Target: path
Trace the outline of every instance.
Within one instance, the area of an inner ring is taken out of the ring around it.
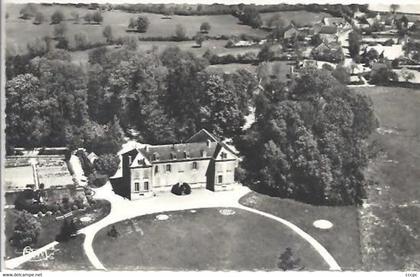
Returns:
[[[239,199],[250,191],[247,187],[236,185],[233,190],[220,192],[215,193],[204,189],[194,190],[192,194],[183,196],[177,196],[170,193],[165,193],[155,197],[134,201],[122,198],[113,192],[109,181],[104,187],[95,190],[95,198],[108,200],[111,204],[111,213],[101,220],[80,230],[77,232],[85,235],[85,239],[83,245],[84,250],[89,260],[94,267],[99,270],[107,270],[96,255],[93,248],[93,241],[95,236],[98,231],[114,223],[124,220],[148,214],[181,210],[205,208],[215,208],[224,207],[237,208],[258,214],[276,221],[282,223],[308,242],[321,256],[329,266],[329,270],[342,270],[328,251],[314,238],[292,223],[286,220],[264,212],[244,206],[239,203]],[[31,259],[46,249],[54,246],[58,242],[54,242],[31,253],[31,256],[27,255],[6,261],[6,268],[10,269],[15,268],[21,264]]]

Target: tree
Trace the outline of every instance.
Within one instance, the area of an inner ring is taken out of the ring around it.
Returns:
[[[197,33],[194,38],[197,45],[199,45],[199,47],[202,47],[202,44],[205,39],[205,37],[201,32],[197,32]]]
[[[262,21],[259,13],[255,6],[251,5],[252,6],[246,6],[243,11],[240,11],[238,16],[240,21],[245,24],[250,26],[253,28],[258,28],[262,25]]]
[[[95,169],[101,174],[105,174],[109,177],[113,176],[116,172],[118,168],[120,161],[119,156],[115,154],[104,154],[97,157],[99,158],[95,160],[94,165]]]
[[[285,28],[286,24],[286,23],[283,18],[281,18],[280,14],[276,14],[272,16],[268,19],[268,20],[266,24],[269,28],[282,30]]]
[[[103,22],[103,17],[101,12],[99,11],[101,10],[99,10],[95,11],[92,15],[92,20],[97,24],[101,24],[102,20]]]
[[[36,38],[33,42],[29,42],[27,45],[27,48],[28,52],[32,57],[37,56],[41,56],[45,54],[48,50],[47,46],[45,42],[39,38]]]
[[[38,10],[35,4],[31,3],[28,3],[20,10],[19,15],[20,13],[20,18],[25,19],[29,19],[35,16],[38,11]]]
[[[72,11],[71,14],[73,20],[75,24],[78,24],[80,21],[80,16],[78,12],[74,11]]]
[[[27,246],[32,246],[36,243],[41,230],[41,225],[33,215],[25,211],[21,211],[16,221],[12,236],[10,240],[11,245],[15,247],[20,250]]]
[[[211,25],[207,22],[203,22],[200,27],[200,31],[203,33],[208,33],[210,30],[211,29]]]
[[[315,47],[319,45],[323,42],[320,35],[318,34],[316,34],[312,36],[311,41],[311,45],[315,46]]]
[[[67,29],[67,24],[64,22],[62,22],[54,26],[54,36],[57,38],[62,38],[66,35],[68,28]]]
[[[35,15],[34,22],[32,22],[36,25],[42,24],[45,20],[45,16],[42,14],[44,13],[38,12]]]
[[[297,269],[298,268],[300,263],[300,259],[299,258],[295,259],[293,258],[293,254],[291,248],[288,247],[280,256],[279,259],[278,267],[284,271]]]
[[[51,16],[51,24],[58,24],[64,20],[64,15],[62,11],[60,10],[56,10]]]
[[[343,84],[349,84],[350,82],[350,73],[347,68],[340,64],[339,63],[333,71],[332,70],[332,75],[339,81]]]
[[[360,51],[360,47],[361,37],[360,33],[354,30],[353,31],[349,33],[348,38],[349,43],[349,47],[348,47],[350,55],[353,59],[357,59],[357,58],[359,55]]]
[[[93,15],[89,12],[84,15],[84,19],[89,25],[93,20]]]
[[[148,17],[144,16],[138,16],[136,20],[131,19],[130,21],[129,28],[134,28],[139,32],[143,33],[146,32],[150,24]]]
[[[400,7],[400,5],[396,4],[391,4],[390,6],[390,10],[392,14],[395,14],[396,12]]]
[[[83,49],[87,48],[89,44],[88,39],[88,37],[86,33],[85,32],[81,32],[74,35],[75,48],[78,49]]]
[[[38,78],[30,74],[26,74],[24,75],[19,75],[10,80],[6,84],[6,95],[7,99],[6,108],[6,141],[8,145],[20,145],[29,147],[40,146],[45,135],[43,132],[43,126],[47,123],[41,112],[42,101],[40,95],[40,83]]]
[[[407,68],[403,68],[401,71],[401,75],[403,79],[407,82],[409,82],[411,80],[415,79],[415,76],[413,72],[408,70]]]
[[[184,26],[180,24],[177,24],[176,27],[175,31],[175,35],[174,37],[176,41],[182,41],[187,39],[186,32]]]
[[[103,30],[103,36],[105,37],[108,44],[112,43],[114,39],[112,27],[109,25],[107,25]]]
[[[57,234],[56,239],[58,242],[66,242],[76,235],[77,229],[75,223],[71,220],[70,222],[68,219],[64,219],[63,223],[61,227],[60,232],[61,233]]]
[[[265,61],[269,61],[273,59],[274,57],[274,53],[271,49],[270,45],[268,44],[264,44],[257,56],[258,58],[261,62]]]

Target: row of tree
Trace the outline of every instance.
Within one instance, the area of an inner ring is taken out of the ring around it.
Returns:
[[[16,71],[7,73],[9,79],[6,85],[7,104],[6,109],[7,116],[6,123],[7,145],[27,147],[44,146],[60,146],[85,147],[99,154],[116,152],[121,144],[124,133],[129,129],[135,129],[140,133],[138,140],[147,143],[166,143],[183,141],[200,129],[205,128],[221,137],[230,137],[239,134],[244,123],[244,116],[248,114],[248,104],[257,82],[254,75],[244,70],[228,75],[209,73],[205,70],[209,62],[205,59],[198,58],[191,53],[182,51],[177,48],[167,48],[161,55],[154,51],[142,53],[125,46],[114,51],[104,47],[90,51],[88,66],[84,67],[73,63],[68,53],[63,50],[50,51],[46,55],[31,59],[27,65],[13,62],[18,68],[7,68]]]

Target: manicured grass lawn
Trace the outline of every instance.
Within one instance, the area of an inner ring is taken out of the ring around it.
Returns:
[[[343,270],[358,270],[361,266],[358,217],[357,208],[352,206],[340,207],[315,206],[302,203],[292,200],[272,197],[254,192],[251,192],[240,199],[240,203],[249,207],[276,215],[293,223],[312,236],[328,250]],[[320,219],[330,220],[333,224],[333,228],[324,230],[316,228],[312,225],[314,221]]]
[[[218,209],[198,209],[194,214],[189,210],[166,213],[170,218],[163,221],[156,220],[156,214],[148,215],[114,224],[120,236],[115,239],[107,236],[110,226],[99,231],[95,237],[93,244],[94,250],[100,260],[108,270],[116,270],[120,269],[131,270],[271,270],[278,270],[277,266],[278,258],[287,247],[291,247],[295,258],[300,258],[305,270],[327,270],[328,266],[319,254],[304,240],[287,227],[277,222],[259,215],[245,211],[236,209],[234,215],[222,215]]]
[[[45,216],[38,219],[41,224],[41,231],[38,238],[37,242],[32,248],[36,249],[41,247],[55,240],[56,235],[59,234],[62,224],[63,220],[56,220],[56,214],[51,216]],[[15,247],[12,247],[8,241],[12,237],[17,218],[18,218],[20,211],[13,209],[5,209],[5,237],[6,235],[5,244],[5,259],[8,259],[22,255],[22,253],[16,253]],[[83,216],[89,216],[94,219],[86,224],[78,226],[79,228],[83,227],[98,221],[107,215],[110,211],[110,202],[103,200],[98,200],[97,208],[89,208],[84,211],[76,211],[76,216],[79,218]]]
[[[38,6],[40,11],[45,15],[47,21],[42,24],[38,25],[31,24],[33,20],[23,20],[19,18],[19,12],[23,5],[17,4],[8,4],[6,7],[9,17],[6,22],[6,35],[7,47],[19,53],[26,52],[26,46],[28,42],[32,42],[37,38],[42,38],[47,35],[53,35],[54,25],[50,25],[50,15],[57,9],[61,9],[67,19],[71,19],[71,12],[74,11],[78,12],[81,18],[80,24],[76,24],[72,21],[67,21],[68,29],[67,35],[72,45],[75,33],[85,32],[91,42],[104,42],[102,31],[105,25],[112,25],[114,37],[118,37],[127,35],[140,37],[166,37],[174,35],[177,23],[184,26],[187,36],[192,36],[196,34],[202,22],[209,22],[211,26],[209,36],[232,35],[239,35],[243,33],[258,36],[262,38],[266,35],[265,31],[258,29],[254,29],[249,26],[240,24],[237,18],[231,15],[193,16],[179,16],[175,15],[170,19],[162,19],[162,15],[142,13],[149,18],[150,24],[146,33],[127,33],[126,31],[130,18],[139,15],[118,10],[108,11],[103,12],[104,19],[102,25],[84,24],[83,16],[88,12],[93,12],[85,8],[81,8],[61,6]]]
[[[261,17],[264,23],[264,25],[266,25],[267,21],[274,15],[278,14],[286,23],[286,25],[290,23],[292,20],[299,26],[312,25],[320,21],[324,17],[330,17],[332,16],[328,14],[323,12],[318,13],[305,11],[281,11],[279,12],[261,13]]]
[[[419,123],[420,113],[420,90],[395,87],[374,87],[372,88],[356,88],[359,92],[369,95],[373,101],[376,114],[379,119],[381,128],[387,132],[376,132],[371,135],[370,142],[376,149],[380,150],[376,158],[371,161],[366,172],[367,178],[377,183],[368,188],[368,201],[370,205],[364,209],[361,218],[361,225],[364,265],[366,270],[420,270],[420,242],[419,238],[420,214],[420,191],[418,186],[420,177],[420,127]]]
[[[67,242],[63,242],[58,244],[55,248],[58,251],[54,253],[54,257],[52,259],[45,261],[31,261],[24,263],[17,269],[26,270],[61,270],[59,271],[68,270],[92,270],[94,269],[87,257],[83,249],[84,235],[79,235]]]

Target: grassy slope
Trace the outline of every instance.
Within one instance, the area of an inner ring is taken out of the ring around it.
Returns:
[[[102,229],[95,237],[93,244],[96,253],[106,268],[114,270],[119,269],[133,270],[137,269],[160,270],[166,269],[173,270],[277,270],[278,257],[287,247],[291,247],[295,257],[299,257],[306,270],[326,270],[327,266],[320,256],[309,244],[283,225],[261,216],[237,209],[235,215],[227,216],[221,215],[217,209],[199,209],[195,214],[188,211],[180,211],[167,213],[170,217],[165,221],[159,221],[155,219],[155,215],[147,215],[115,224],[120,236],[114,240],[106,235],[110,227]]]
[[[175,29],[177,24],[182,24],[184,27],[188,36],[194,36],[199,29],[202,22],[209,22],[211,26],[209,35],[213,36],[224,35],[239,35],[243,33],[264,37],[267,32],[257,29],[253,29],[246,25],[239,24],[238,19],[230,15],[200,16],[179,16],[175,15],[170,19],[162,19],[162,15],[156,14],[144,14],[150,19],[150,24],[146,33],[127,33],[126,31],[130,18],[139,15],[116,10],[103,12],[104,20],[101,25],[93,25],[84,24],[83,15],[88,12],[93,12],[85,8],[67,7],[58,7],[64,12],[66,19],[71,19],[71,11],[77,11],[81,17],[81,24],[76,24],[72,21],[67,21],[68,29],[68,35],[71,44],[76,33],[84,32],[88,35],[90,42],[103,42],[104,40],[102,33],[103,27],[107,25],[111,25],[115,37],[130,35],[131,36],[156,37],[160,36],[165,37],[174,35]],[[26,51],[26,46],[28,42],[32,42],[37,38],[41,38],[47,35],[53,35],[54,25],[50,25],[50,15],[58,8],[53,6],[39,8],[46,17],[46,22],[40,25],[33,25],[31,20],[23,20],[18,18],[22,5],[8,4],[7,9],[9,16],[6,22],[6,40],[9,48],[15,47],[18,52]]]
[[[293,223],[311,235],[321,243],[331,254],[336,260],[343,270],[355,270],[360,269],[361,263],[358,218],[357,209],[351,206],[345,207],[337,207],[315,206],[302,203],[288,199],[284,199],[263,195],[255,192],[251,192],[240,200],[241,204],[263,211],[267,212],[285,219]],[[334,225],[331,229],[324,230],[318,229],[312,225],[314,221],[320,219],[330,220]]]
[[[375,110],[380,122],[380,127],[393,132],[382,134],[375,132],[370,138],[371,144],[375,143],[377,149],[381,150],[378,156],[369,165],[366,177],[378,183],[368,189],[368,202],[370,206],[364,209],[361,216],[362,236],[365,270],[401,270],[420,269],[420,242],[419,238],[420,214],[420,191],[418,187],[420,176],[420,127],[419,123],[420,113],[420,90],[386,87],[375,87],[373,88],[358,88],[359,91],[368,95],[372,98]]]
[[[27,270],[51,270],[55,271],[72,270],[93,270],[93,268],[84,252],[83,247],[84,235],[78,235],[77,237],[65,243],[60,243],[54,248],[59,251],[55,252],[53,258],[47,261],[30,261],[25,263],[21,265],[18,269]]]

